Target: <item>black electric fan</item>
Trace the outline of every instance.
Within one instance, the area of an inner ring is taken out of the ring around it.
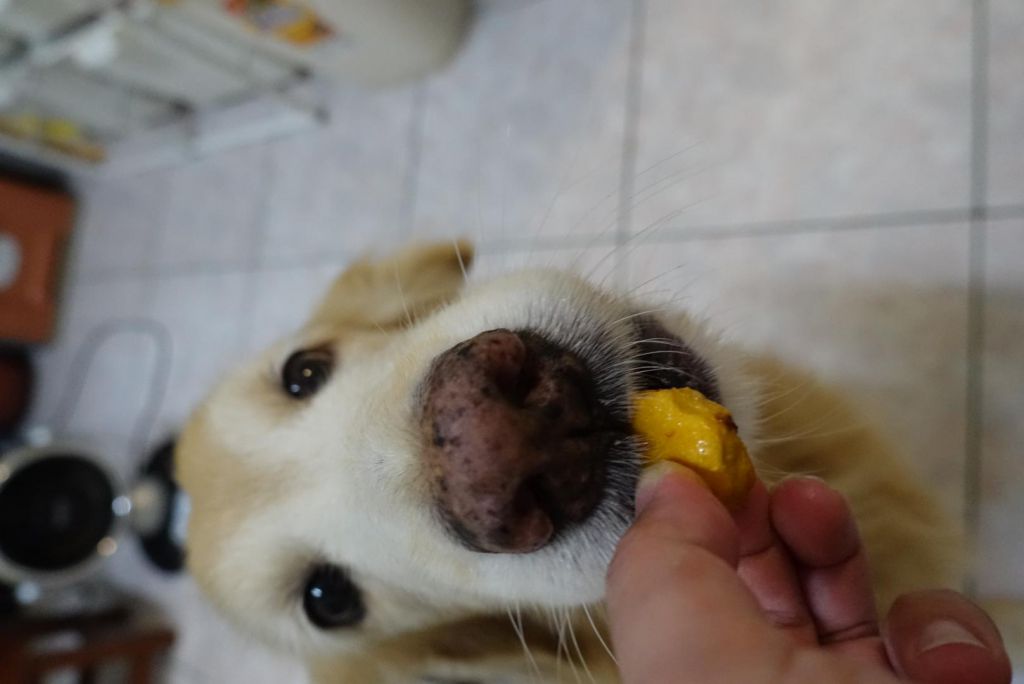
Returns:
[[[18,609],[56,612],[86,610],[105,602],[108,591],[98,591],[103,562],[115,553],[125,538],[136,537],[146,557],[162,572],[179,572],[184,564],[184,525],[188,509],[187,500],[173,479],[173,439],[161,443],[146,456],[140,471],[129,478],[120,478],[99,455],[66,438],[40,438],[41,430],[29,431],[25,438],[0,447],[0,611]],[[85,340],[74,361],[76,371],[52,421],[58,429],[65,426],[81,394],[87,370],[100,347],[114,336],[130,332],[146,336],[155,343],[157,363],[147,399],[137,419],[131,441],[132,454],[142,454],[166,387],[170,363],[170,336],[160,324],[146,319],[132,319],[103,323]]]

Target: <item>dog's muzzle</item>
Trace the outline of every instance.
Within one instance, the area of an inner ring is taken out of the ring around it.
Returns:
[[[601,500],[605,484],[607,455],[612,444],[628,433],[628,426],[618,425],[599,401],[591,372],[580,357],[534,332],[500,329],[481,333],[438,356],[423,386],[421,424],[426,462],[439,512],[459,539],[471,549],[484,552],[528,553],[547,545],[561,530],[584,521]]]

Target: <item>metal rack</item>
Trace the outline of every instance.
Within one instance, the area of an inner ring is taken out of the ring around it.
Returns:
[[[222,16],[217,4],[195,0],[0,0],[0,150],[76,173],[132,173],[186,159],[215,150],[286,134],[326,122],[328,115],[316,71],[300,57]]]

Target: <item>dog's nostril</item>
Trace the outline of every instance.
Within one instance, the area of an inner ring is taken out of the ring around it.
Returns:
[[[512,331],[500,329],[486,332],[460,345],[464,349],[458,356],[477,368],[482,380],[490,379],[493,383],[482,383],[479,392],[486,398],[500,397],[514,404],[522,404],[538,381],[538,369],[534,358],[529,354],[526,343],[520,335]]]
[[[582,521],[598,502],[603,487],[604,461],[602,455],[610,443],[608,419],[596,396],[589,371],[576,355],[529,331],[491,330],[466,341],[439,356],[425,384],[423,413],[424,451],[439,508],[454,530],[474,549],[496,552],[530,552],[548,543],[563,525]]]
[[[526,350],[522,340],[511,331],[497,330],[485,333],[475,343],[471,340],[465,343],[471,351],[470,355],[479,365],[479,370],[491,378],[499,391],[505,395],[512,395],[518,391],[522,375],[523,364],[526,357]],[[490,389],[485,384],[484,389]]]
[[[556,421],[564,415],[564,409],[562,405],[557,403],[551,403],[542,407],[542,412],[545,418],[550,421]]]

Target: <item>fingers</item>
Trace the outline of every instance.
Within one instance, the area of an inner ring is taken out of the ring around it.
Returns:
[[[934,684],[1008,684],[1011,680],[1011,667],[998,631],[988,616],[979,608],[957,593],[945,590],[934,590],[903,595],[893,604],[885,624],[885,644],[891,662],[900,674],[912,680]]]
[[[756,666],[754,655],[772,636],[753,597],[733,570],[738,559],[739,541],[736,527],[723,505],[718,502],[693,472],[673,464],[657,465],[645,475],[637,496],[638,518],[621,541],[609,570],[607,601],[613,640],[624,682],[679,682],[679,672],[687,672],[690,681],[713,683],[757,680],[746,668]],[[748,654],[746,658],[736,659],[736,653]]]
[[[737,570],[739,575],[758,602],[766,618],[776,626],[790,635],[799,644],[817,644],[817,631],[806,605],[798,577],[790,555],[771,526],[769,509],[771,498],[763,483],[757,482],[752,490],[744,507],[734,515],[740,537],[740,559]]]
[[[783,482],[771,494],[772,524],[781,539],[789,549],[798,567],[807,607],[817,626],[818,640],[823,644],[835,644],[836,648],[875,662],[885,662],[880,641],[874,638],[879,632],[867,561],[852,514],[842,496],[823,482],[806,477]]]

